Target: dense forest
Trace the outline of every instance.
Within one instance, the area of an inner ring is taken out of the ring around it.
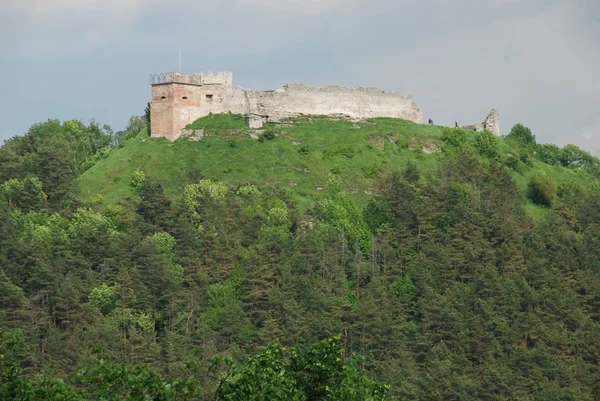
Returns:
[[[140,167],[125,184],[132,194],[118,203],[91,202],[79,192],[80,177],[113,157],[124,157],[136,146],[172,146],[165,141],[148,139],[143,118],[132,118],[126,131],[117,134],[95,123],[49,121],[32,126],[25,135],[8,140],[0,149],[0,398],[28,400],[324,400],[600,400],[600,161],[574,146],[539,145],[529,129],[517,124],[505,138],[457,129],[440,129],[439,150],[429,155],[405,146],[402,151],[416,155],[399,168],[389,163],[369,163],[362,170],[373,190],[356,194],[344,169],[329,168],[327,182],[306,202],[285,188],[251,179],[222,180],[190,164],[175,197],[165,192],[165,182]],[[281,131],[266,131],[258,140],[248,139],[257,150],[286,139]],[[340,147],[321,158],[351,164],[356,150]],[[228,137],[221,139],[232,153],[246,145]],[[314,149],[298,145],[295,157],[308,157]],[[526,170],[527,182],[514,178]],[[117,171],[112,177],[113,184],[122,178]],[[329,134],[315,129],[315,137]]]

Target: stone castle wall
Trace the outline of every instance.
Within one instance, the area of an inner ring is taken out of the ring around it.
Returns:
[[[415,103],[411,98],[373,88],[348,88],[336,86],[332,86],[317,88],[303,85],[294,84],[286,86],[282,89],[270,92],[248,92],[248,98],[255,101],[250,102],[250,113],[265,116],[267,121],[277,122],[284,118],[302,115],[341,115],[351,118],[363,118],[386,117],[406,119],[418,123],[422,122],[422,114]]]
[[[461,127],[464,128],[478,132],[482,132],[486,130],[492,133],[497,136],[501,136],[500,127],[500,119],[498,111],[494,108],[493,108],[482,123],[474,124]]]
[[[295,84],[287,85],[275,91],[248,91],[232,85],[232,76],[229,71],[215,74],[194,74],[166,73],[151,77],[152,89],[151,116],[151,129],[153,137],[164,137],[170,140],[177,139],[185,127],[199,118],[209,114],[230,113],[249,115],[250,128],[261,128],[264,122],[278,122],[285,118],[303,115],[328,115],[343,116],[354,119],[360,118],[388,117],[405,119],[418,123],[422,122],[422,114],[412,98],[373,88],[349,88],[334,86],[318,88]]]

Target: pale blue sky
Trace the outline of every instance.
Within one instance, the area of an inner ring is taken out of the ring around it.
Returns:
[[[120,131],[131,115],[142,113],[150,94],[148,74],[178,69],[178,49],[182,48],[184,72],[232,70],[235,84],[250,89],[270,89],[291,82],[319,85],[372,86],[413,96],[425,116],[443,125],[479,123],[493,106],[499,110],[503,135],[518,121],[531,127],[540,142],[574,143],[595,154],[600,148],[600,0],[177,0],[168,2],[155,0],[0,0],[0,107],[3,111],[0,140],[25,132],[31,124],[51,118],[68,119],[77,118],[87,122],[91,117]]]

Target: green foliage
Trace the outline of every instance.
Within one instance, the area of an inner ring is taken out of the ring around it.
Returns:
[[[383,171],[382,166],[378,163],[372,163],[370,164],[362,167],[363,173],[365,178],[374,178],[378,176]]]
[[[154,371],[141,366],[130,368],[125,366],[101,362],[88,371],[84,371],[78,375],[78,381],[87,388],[86,395],[91,399],[109,400],[116,399],[124,399],[134,401],[157,400],[170,400],[174,399],[173,389]]]
[[[0,183],[13,179],[23,180],[24,184],[32,186],[27,191],[34,197],[38,198],[36,178],[42,183],[42,190],[47,196],[49,205],[54,209],[59,210],[66,206],[72,199],[75,187],[74,179],[80,174],[92,166],[101,158],[111,153],[107,150],[112,142],[112,131],[109,126],[100,127],[94,121],[87,126],[76,120],[66,121],[62,124],[56,120],[48,120],[47,122],[33,125],[25,136],[9,139],[0,149]]]
[[[420,179],[420,173],[419,169],[417,165],[414,161],[410,160],[407,165],[405,169],[402,172],[404,179],[408,182],[412,184],[416,184]]]
[[[231,147],[232,133],[222,129],[197,141],[144,140],[144,130],[79,176],[74,166],[76,150],[59,141],[51,146],[68,148],[70,157],[61,158],[12,144],[0,150],[0,174],[12,201],[0,203],[0,328],[22,330],[11,351],[0,338],[1,399],[89,399],[111,398],[200,399],[280,398],[354,400],[397,398],[418,400],[551,399],[594,400],[598,390],[600,342],[596,300],[600,298],[600,229],[600,186],[594,172],[595,160],[573,147],[561,148],[556,163],[537,162],[531,172],[529,151],[513,140],[496,139],[503,164],[489,161],[475,150],[478,133],[457,131],[466,140],[435,154],[415,151],[441,139],[441,128],[389,119],[368,120],[356,131],[349,122],[312,117],[271,127],[278,139],[259,143],[242,132]],[[82,182],[81,198],[94,203],[79,205],[74,192],[56,195],[42,208],[14,198],[29,177],[38,177],[44,193],[49,177],[69,189]],[[524,196],[536,174],[551,179],[559,188],[550,198],[552,208],[541,206]],[[29,139],[29,145],[62,135],[63,128],[77,138],[79,125],[49,124]],[[21,173],[25,158],[46,169],[44,175]],[[52,163],[71,165],[71,178],[49,174]],[[207,374],[213,356],[221,354],[226,369]],[[323,155],[346,145],[352,146],[353,157]],[[137,169],[147,173],[137,192],[130,184]],[[380,165],[378,177],[365,178],[362,167]],[[308,154],[298,154],[297,142],[311,148]],[[312,345],[339,332],[343,337]],[[511,155],[517,168],[507,169]]]
[[[521,146],[530,148],[536,146],[536,139],[529,128],[517,122],[511,129],[510,133],[506,137],[507,139],[517,141]]]
[[[148,135],[151,135],[151,107],[150,102],[148,102],[144,110],[144,116],[146,124]]]
[[[331,158],[337,155],[339,155],[343,156],[347,158],[353,158],[355,153],[353,148],[351,145],[345,144],[343,145],[338,145],[336,148],[332,149],[327,149],[323,151],[323,157],[326,159]]]
[[[249,184],[240,187],[237,192],[237,194],[242,196],[249,197],[256,197],[260,196],[261,193],[259,189],[255,185]]]
[[[131,185],[134,189],[139,190],[142,186],[146,180],[146,177],[144,171],[138,169],[133,172],[133,175],[131,181]]]
[[[553,144],[539,144],[536,148],[535,155],[537,158],[545,163],[552,165],[560,165],[562,162],[562,150],[557,146]]]
[[[563,149],[551,144],[543,144],[541,145],[537,145],[535,152],[535,156],[540,160],[547,164],[561,166],[573,169],[581,169],[586,171],[594,177],[600,177],[600,160],[572,144],[566,145]]]
[[[367,251],[370,247],[370,235],[368,227],[362,217],[361,211],[351,197],[338,186],[333,183],[327,187],[333,186],[335,187],[330,198],[324,199],[318,202],[315,208],[316,214],[321,221],[319,229],[323,235],[331,228],[338,230],[345,235],[351,247],[358,250]]]
[[[416,297],[417,293],[416,292],[417,289],[412,280],[410,276],[406,275],[400,276],[392,283],[392,290],[396,298],[401,301],[405,303],[413,301]]]
[[[498,160],[500,156],[500,150],[497,138],[494,134],[488,131],[485,131],[480,133],[476,136],[475,145],[476,150],[479,155],[490,160]]]
[[[101,286],[93,289],[89,296],[89,302],[100,310],[103,315],[107,315],[115,309],[118,301],[120,297],[119,296],[115,287],[113,286],[111,287],[103,283]]]
[[[147,121],[150,119],[146,116],[131,116],[126,127],[126,131],[129,133],[127,139],[136,135],[140,133],[140,132],[148,127]],[[145,112],[149,115],[149,111]]]
[[[276,342],[259,354],[249,357],[243,366],[238,366],[229,358],[214,358],[213,363],[213,371],[217,371],[220,365],[226,365],[216,396],[217,400],[334,400],[364,401],[369,400],[393,400],[388,396],[389,387],[367,378],[359,365],[359,359],[355,357],[344,359],[344,351],[339,335],[320,342],[306,350],[283,347]]]
[[[298,149],[298,153],[302,155],[308,155],[310,152],[309,146],[303,145]]]
[[[155,245],[157,251],[161,254],[167,255],[170,259],[173,254],[176,241],[174,237],[168,233],[164,232],[158,232],[152,235],[152,240]]]
[[[164,226],[166,223],[166,216],[172,202],[163,193],[162,185],[146,179],[140,187],[138,192],[140,197],[140,202],[137,207],[137,213],[146,221],[152,224]]]
[[[260,140],[274,140],[276,136],[274,131],[271,130],[267,130],[261,135]]]
[[[28,177],[23,180],[15,179],[11,179],[0,184],[0,198],[10,206],[18,208],[24,212],[37,211],[44,209],[46,202],[46,196],[42,188],[42,182],[36,177]]]
[[[206,197],[216,200],[223,200],[228,190],[227,186],[222,183],[213,181],[209,179],[203,179],[197,184],[190,184],[185,187],[183,198],[185,203],[190,206],[198,199]]]
[[[531,199],[537,204],[548,207],[551,206],[557,192],[557,185],[555,181],[551,178],[542,173],[538,172],[531,177],[529,185]]]
[[[444,143],[444,149],[450,151],[462,148],[467,145],[467,134],[465,130],[458,128],[450,129],[452,128],[443,128],[443,134],[442,139]]]

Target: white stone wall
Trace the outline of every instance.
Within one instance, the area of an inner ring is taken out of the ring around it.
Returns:
[[[294,84],[275,91],[265,92],[248,92],[251,113],[266,116],[268,121],[278,121],[284,118],[302,115],[342,115],[351,118],[367,118],[382,117],[401,118],[418,123],[422,123],[422,113],[412,98],[373,88],[349,88],[334,86],[318,88]]]
[[[152,119],[152,135],[165,137],[171,140],[177,140],[185,126],[208,114],[232,113],[248,115],[250,128],[260,128],[266,121],[277,122],[285,118],[303,115],[318,115],[343,116],[355,119],[385,117],[405,119],[418,123],[422,123],[422,112],[411,98],[373,88],[348,88],[336,86],[330,86],[318,88],[295,84],[287,85],[275,91],[249,91],[233,86],[231,73],[206,74],[200,73],[191,75],[171,73],[170,79],[186,81],[185,83],[165,83],[153,85]],[[199,81],[203,84],[191,84],[187,81]]]
[[[497,136],[500,136],[500,125],[499,123],[500,119],[499,114],[495,108],[493,108],[488,115],[485,120],[483,124],[484,128],[485,129],[491,132]]]

